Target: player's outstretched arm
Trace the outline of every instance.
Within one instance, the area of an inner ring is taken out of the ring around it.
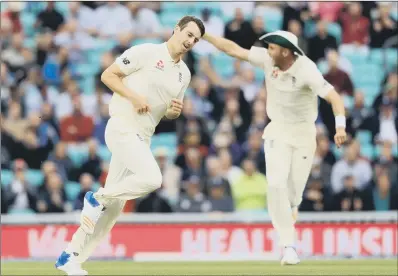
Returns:
[[[345,110],[344,103],[341,96],[340,96],[334,89],[327,93],[327,95],[323,98],[327,101],[332,105],[333,112],[335,116],[336,132],[334,139],[337,146],[339,147],[344,144],[347,138],[346,131],[345,132],[346,126]]]
[[[146,101],[146,99],[135,93],[126,87],[122,82],[122,78],[126,76],[121,70],[118,65],[114,63],[105,70],[101,75],[101,80],[109,89],[130,101],[136,109],[138,113],[145,113],[150,111],[149,106]]]
[[[212,44],[218,49],[233,57],[237,58],[244,61],[249,61],[249,50],[243,48],[234,42],[225,38],[211,35],[207,33],[206,32],[202,38]]]

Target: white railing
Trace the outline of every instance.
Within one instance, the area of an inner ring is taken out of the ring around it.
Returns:
[[[128,214],[123,214],[118,218],[118,223],[140,224],[141,223],[164,223],[168,224],[181,223],[229,223],[233,222],[242,223],[269,223],[270,219],[269,215],[265,213],[237,213],[215,214],[208,213],[206,214],[201,213],[189,214],[180,213],[160,214],[148,214],[130,213]],[[303,212],[299,214],[299,222],[359,222],[398,222],[398,213],[395,211],[385,211],[381,212],[325,212],[317,213]],[[80,212],[57,214],[33,214],[25,215],[14,214],[1,216],[1,222],[3,225],[40,224],[75,224],[79,222]]]

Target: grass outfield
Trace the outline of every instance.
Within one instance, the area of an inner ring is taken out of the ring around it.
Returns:
[[[334,261],[304,261],[300,264],[296,266],[287,266],[281,267],[279,263],[275,262],[190,262],[172,262],[168,263],[156,262],[141,263],[125,261],[106,261],[100,262],[96,261],[88,262],[83,266],[89,273],[89,275],[397,275],[397,260],[348,260]],[[54,268],[54,264],[49,262],[1,262],[1,275],[65,275]]]

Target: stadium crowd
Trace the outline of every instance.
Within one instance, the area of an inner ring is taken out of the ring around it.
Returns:
[[[340,150],[333,145],[334,117],[330,106],[323,100],[319,99],[318,146],[312,169],[300,208],[304,211],[398,210],[397,109],[398,74],[396,70],[398,41],[396,3],[354,2],[288,2],[279,4],[272,2],[185,3],[181,2],[150,3],[136,2],[1,2],[1,213],[61,213],[81,209],[85,192],[105,184],[110,155],[104,140],[104,131],[108,118],[108,105],[112,92],[100,82],[100,74],[120,54],[132,45],[147,42],[163,42],[169,37],[178,18],[186,14],[194,14],[202,19],[208,32],[228,38],[248,49],[253,45],[262,45],[258,38],[265,33],[279,29],[289,30],[298,36],[301,47],[323,72],[326,78],[345,99],[349,142]],[[262,136],[262,131],[269,121],[265,111],[267,96],[263,74],[249,65],[226,57],[205,41],[200,41],[184,59],[192,73],[192,82],[185,98],[183,114],[175,121],[162,121],[151,144],[164,178],[162,188],[141,199],[126,203],[125,212],[265,212],[267,207],[267,184]]]

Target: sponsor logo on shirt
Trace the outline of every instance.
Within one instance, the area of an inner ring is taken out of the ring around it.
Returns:
[[[292,79],[292,85],[295,86],[296,84],[296,77],[293,76]]]
[[[159,60],[156,65],[156,68],[162,71],[164,70],[164,64],[162,60]]]
[[[274,68],[271,75],[272,78],[275,79],[278,77],[279,71],[277,68]]]
[[[182,74],[183,73],[179,72],[179,81],[181,84],[182,80]]]

